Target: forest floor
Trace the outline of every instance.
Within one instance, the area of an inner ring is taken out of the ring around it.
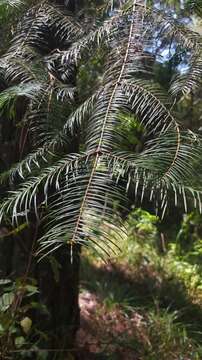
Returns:
[[[149,347],[149,339],[146,333],[144,317],[142,313],[132,306],[133,299],[132,294],[133,279],[132,274],[128,274],[126,269],[117,270],[115,265],[102,265],[95,266],[92,270],[97,278],[94,289],[91,288],[92,283],[87,287],[84,280],[84,287],[81,292],[80,297],[81,321],[81,326],[77,336],[78,346],[82,349],[80,356],[84,360],[97,359],[112,359],[133,360],[140,359],[137,355],[136,348],[138,340],[146,342]],[[108,293],[109,286],[111,288]]]
[[[202,360],[201,346],[202,306],[189,298],[183,285],[175,279],[167,279],[147,264],[138,271],[123,264],[117,263],[106,264],[89,262],[86,258],[82,277],[82,286],[80,295],[81,325],[77,336],[78,354],[78,358],[84,360],[157,360],[161,359],[170,360]]]
[[[178,263],[174,257],[170,261],[171,255],[157,254],[156,250],[141,249],[145,254],[137,255],[138,250],[133,243],[132,248],[130,238],[127,242],[127,248],[120,257],[105,263],[96,256],[89,255],[88,250],[82,255],[80,300],[81,320],[80,328],[77,335],[77,341],[78,353],[76,359],[83,360],[202,360],[202,289],[191,289],[192,275],[189,281],[185,278],[189,266],[184,262],[183,272],[177,268]]]

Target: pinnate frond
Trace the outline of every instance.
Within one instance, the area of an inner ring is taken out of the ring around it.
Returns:
[[[23,1],[21,0],[0,0],[0,7],[2,6],[6,6],[17,7],[23,4]]]
[[[33,171],[38,169],[38,171],[47,164],[49,160],[57,158],[58,154],[58,149],[64,145],[68,143],[70,134],[73,135],[76,129],[80,128],[84,121],[88,119],[92,111],[95,102],[98,96],[98,93],[94,93],[92,97],[90,97],[83,102],[76,110],[72,112],[66,120],[62,128],[57,130],[55,129],[54,133],[45,134],[47,141],[43,142],[43,146],[39,147],[34,151],[25,156],[26,157],[16,164],[13,165],[10,170],[5,173],[0,174],[0,182],[5,183],[9,178],[14,182],[16,177],[20,176],[21,179],[25,179]],[[39,114],[34,113],[34,118],[38,119]],[[31,113],[28,114],[31,116]],[[33,122],[33,116],[32,119]]]
[[[168,131],[168,133],[159,134],[159,136],[145,144],[145,150],[139,154],[135,154],[128,152],[116,152],[107,155],[109,169],[118,184],[121,179],[125,179],[127,184],[126,188],[128,192],[132,185],[134,197],[143,201],[145,196],[150,199],[158,210],[165,212],[168,203],[168,199],[173,197],[176,206],[183,200],[185,212],[188,208],[188,202],[192,203],[196,207],[201,211],[201,200],[202,188],[200,184],[196,184],[197,173],[201,165],[201,140],[193,133],[181,132],[180,137],[180,143],[178,146],[175,131]]]
[[[65,184],[60,193],[49,206],[49,213],[46,234],[40,240],[40,252],[44,256],[62,246],[70,245],[72,252],[76,244],[97,247],[98,253],[103,253],[110,254],[112,250],[111,245],[113,241],[110,235],[111,231],[121,237],[123,232],[121,225],[118,221],[114,222],[114,209],[113,205],[115,201],[124,207],[126,200],[122,192],[117,187],[110,175],[107,171],[105,162],[100,159],[99,167],[94,174],[93,180],[91,185],[91,189],[88,193],[85,203],[83,202],[89,182],[89,167],[93,166],[94,159],[91,157],[85,167],[78,169],[76,176],[70,176],[68,179],[68,185]],[[104,223],[104,229],[100,230],[100,225]],[[57,221],[54,220],[57,213]],[[80,212],[82,205],[82,214]]]
[[[181,95],[182,96],[188,95],[190,92],[194,91],[198,88],[199,88],[202,82],[202,47],[200,52],[193,55],[190,61],[189,65],[189,69],[185,73],[181,74],[179,74],[173,79],[170,90],[172,94],[176,97]]]
[[[0,219],[6,215],[10,212],[12,215],[12,219],[13,223],[18,222],[18,217],[23,216],[28,220],[28,214],[33,206],[36,216],[38,216],[38,208],[40,204],[47,201],[48,191],[51,186],[56,190],[60,190],[60,181],[63,176],[68,176],[69,171],[70,172],[74,173],[78,167],[78,163],[81,159],[86,158],[85,154],[70,154],[56,162],[55,164],[44,169],[38,176],[29,178],[22,184],[18,190],[11,192],[11,196],[3,203],[0,212]],[[38,202],[37,195],[42,189],[42,194],[40,203]]]
[[[140,123],[150,132],[165,131],[169,127],[175,125],[175,120],[168,108],[166,107],[161,99],[161,94],[159,98],[159,89],[156,93],[156,87],[145,83],[144,81],[133,80],[129,82],[127,81],[123,82],[122,89],[127,97],[132,109],[135,113],[140,119]]]
[[[185,5],[185,8],[189,11],[190,11],[195,14],[197,14],[200,18],[202,15],[202,1],[200,0],[188,0]]]
[[[8,110],[14,103],[19,97],[25,97],[29,99],[33,99],[41,90],[41,84],[32,82],[28,82],[30,83],[20,84],[21,85],[11,87],[5,90],[0,93],[0,112],[7,109]]]

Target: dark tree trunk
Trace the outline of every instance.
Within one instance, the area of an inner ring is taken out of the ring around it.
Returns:
[[[45,304],[50,315],[47,323],[41,324],[44,331],[49,333],[49,347],[56,349],[70,349],[74,347],[74,343],[76,332],[79,326],[79,306],[78,302],[79,286],[80,251],[77,249],[77,255],[74,259],[73,263],[71,263],[69,254],[65,248],[55,254],[53,262],[49,261],[39,264],[37,271],[40,277],[39,282],[41,300]],[[54,359],[63,359],[62,355],[62,351],[58,357],[54,357]]]
[[[79,295],[79,280],[80,258],[80,249],[76,249],[76,254],[72,263],[67,249],[63,248],[59,251],[54,253],[52,257],[45,259],[38,263],[36,259],[32,259],[32,264],[27,277],[37,279],[39,291],[39,295],[36,301],[40,304],[46,307],[47,313],[43,314],[40,310],[30,310],[30,316],[35,327],[47,336],[47,340],[41,342],[39,347],[43,349],[51,349],[60,350],[60,352],[50,352],[48,359],[64,359],[67,352],[61,350],[68,349],[72,349],[74,346],[75,335],[79,325],[80,314],[78,301]],[[22,249],[17,239],[8,238],[0,243],[0,278],[11,277],[15,280],[17,278],[22,278],[26,272],[29,261],[30,254]],[[28,244],[31,233],[29,229],[24,236],[23,242]],[[32,246],[30,241],[29,250]]]

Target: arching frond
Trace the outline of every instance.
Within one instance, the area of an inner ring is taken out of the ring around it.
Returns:
[[[152,140],[148,140],[144,145],[143,151],[135,154],[127,151],[117,152],[113,152],[109,154],[104,154],[109,161],[109,166],[112,166],[113,172],[117,174],[121,176],[127,174],[128,169],[129,167],[142,169],[142,171],[152,171],[156,172],[158,178],[171,178],[176,181],[180,182],[184,179],[191,182],[195,177],[196,179],[197,170],[201,161],[201,139],[191,132],[180,132],[180,139],[178,139],[178,133],[173,129],[162,133],[156,134]],[[122,170],[117,173],[116,165]],[[119,165],[123,162],[122,166]]]
[[[126,95],[128,99],[128,101],[131,105],[132,109],[140,119],[140,123],[151,133],[160,131],[164,131],[171,126],[175,126],[175,120],[170,111],[166,107],[161,99],[162,95],[159,96],[159,92],[160,91],[156,92],[155,86],[150,86],[143,81],[133,80],[135,81],[127,82],[125,81],[122,86],[122,89]]]
[[[0,7],[3,6],[7,5],[5,6],[17,7],[23,4],[23,1],[21,0],[0,0]]]
[[[47,54],[51,52],[55,49],[60,49],[61,47],[64,49],[68,48],[72,41],[74,41],[84,34],[81,25],[72,17],[72,14],[65,12],[65,8],[59,7],[53,4],[47,2],[39,3],[29,10],[20,23],[17,29],[17,32],[12,43],[12,45],[8,51],[7,56],[14,57],[25,57],[26,59],[29,52],[31,57],[33,54],[33,48],[41,54]]]
[[[191,59],[189,63],[189,68],[187,72],[183,74],[179,74],[174,78],[172,83],[171,86],[171,92],[175,97],[179,95],[183,96],[188,94],[192,91],[193,91],[201,85],[202,81],[202,50],[201,48],[201,52],[194,54]]]
[[[76,128],[80,127],[84,120],[84,119],[89,118],[91,114],[94,109],[95,104],[99,96],[101,91],[99,89],[98,91],[88,98],[79,106],[77,108],[68,118],[65,124],[64,125],[64,131],[69,130],[73,134]]]
[[[111,247],[113,241],[110,235],[111,231],[121,237],[123,232],[118,221],[114,222],[114,210],[113,206],[114,202],[125,204],[125,198],[119,189],[115,185],[105,168],[105,164],[100,162],[100,166],[94,175],[92,187],[88,195],[87,202],[83,203],[83,199],[89,182],[89,171],[88,167],[92,166],[94,162],[90,161],[85,166],[85,171],[83,167],[78,170],[76,177],[72,176],[68,177],[68,186],[65,184],[58,197],[57,195],[49,207],[47,230],[46,234],[40,239],[40,254],[46,255],[61,246],[71,245],[72,253],[76,244],[86,245],[96,247],[99,252],[109,254],[113,251]],[[83,204],[82,218],[79,210]],[[104,224],[104,229],[100,230],[100,226]],[[57,221],[54,220],[57,213]]]
[[[133,46],[132,42],[134,34],[138,29],[139,23],[142,19],[138,13],[136,17],[132,18],[127,38],[127,45],[122,60],[120,71],[112,86],[111,91],[104,93],[104,114],[102,114],[103,106],[99,98],[97,102],[94,115],[98,122],[98,128],[96,132],[92,126],[93,120],[92,122],[93,116],[90,120],[90,127],[87,127],[88,136],[86,141],[87,145],[87,149],[91,151],[93,159],[89,172],[85,181],[79,208],[72,228],[70,242],[71,246],[80,240],[82,241],[81,232],[85,224],[85,212],[91,209],[93,202],[95,202],[96,196],[98,190],[97,185],[104,188],[104,183],[102,183],[102,179],[105,181],[106,174],[100,177],[100,166],[102,167],[101,157],[102,151],[110,152],[113,148],[113,139],[115,139],[113,132],[116,110],[120,108],[120,100],[122,104],[123,102],[122,98],[123,96],[120,90],[119,85],[125,74],[125,69],[128,61],[130,61],[130,51]],[[136,6],[136,1],[134,1],[133,12],[134,13]],[[107,193],[111,194],[111,187],[109,187]]]
[[[187,1],[186,2],[185,7],[188,11],[192,11],[191,12],[196,14],[201,17],[202,15],[202,1],[200,0],[189,0]]]
[[[28,215],[33,205],[34,211],[36,216],[38,216],[38,207],[43,203],[47,201],[48,191],[52,185],[55,191],[60,189],[60,181],[63,176],[68,177],[68,173],[70,172],[74,173],[77,169],[79,161],[86,158],[86,154],[71,154],[61,159],[53,165],[44,169],[37,177],[32,177],[22,184],[18,190],[11,192],[12,195],[2,204],[0,212],[0,219],[10,212],[12,215],[12,219],[13,223],[17,223],[19,217],[24,217],[28,220]],[[43,196],[41,196],[40,203],[37,195],[42,189]]]
[[[121,179],[125,179],[127,184],[126,187],[127,190],[133,188],[133,195],[142,201],[145,196],[154,202],[155,207],[165,212],[168,201],[168,199],[173,197],[176,207],[180,201],[184,201],[184,208],[186,212],[188,200],[201,211],[201,201],[202,189],[200,184],[196,184],[197,173],[201,165],[201,140],[197,138],[195,134],[191,133],[181,133],[180,138],[180,144],[176,147],[177,142],[176,137],[176,133],[169,131],[167,134],[163,133],[156,138],[145,145],[145,149],[142,153],[134,155],[128,152],[119,152],[106,155],[109,169],[118,184]]]
[[[33,99],[41,90],[41,84],[32,82],[31,82],[23,84],[22,82],[20,85],[11,87],[6,90],[2,91],[0,94],[0,113],[2,113],[2,111],[7,111],[7,113],[12,113],[13,107],[15,103],[15,102],[18,98],[23,97],[30,99]]]
[[[6,181],[10,178],[12,182],[13,182],[18,174],[22,179],[27,177],[34,170],[39,169],[45,165],[49,160],[58,156],[58,152],[57,149],[64,144],[67,144],[69,140],[67,136],[69,134],[73,135],[76,128],[79,128],[85,119],[88,119],[92,111],[95,102],[98,96],[98,93],[94,93],[93,96],[87,99],[73,112],[70,115],[65,122],[61,129],[59,129],[53,133],[46,134],[47,141],[43,143],[43,147],[38,147],[35,151],[29,154],[22,160],[18,163],[13,165],[10,170],[5,173],[0,174],[0,182],[4,183]],[[36,113],[35,116],[39,116]],[[31,116],[31,113],[28,114]]]
[[[130,26],[128,19],[128,14],[122,11],[119,13],[117,13],[109,18],[103,22],[103,24],[93,29],[87,34],[77,41],[73,43],[71,47],[66,51],[58,53],[58,58],[60,59],[61,65],[72,63],[77,66],[79,62],[82,58],[89,57],[95,49],[103,45],[109,48],[113,47],[113,43],[116,36],[120,36],[121,32],[123,35],[124,33],[123,27]],[[121,14],[123,17],[122,19]]]
[[[200,45],[201,41],[200,36],[197,32],[193,31],[178,21],[172,16],[170,16],[166,15],[163,11],[155,9],[148,8],[149,14],[151,15],[152,19],[157,27],[159,26],[160,34],[163,38],[163,36],[167,38],[175,38],[180,45],[186,48],[191,49],[196,49],[201,46]]]
[[[48,53],[57,47],[57,48],[64,47],[62,48],[68,47],[70,43],[80,37],[83,33],[82,27],[74,20],[70,14],[66,14],[57,7],[48,3],[44,3],[39,6],[36,10],[34,16],[27,34],[25,34],[25,38],[23,41],[22,35],[22,31],[20,32],[23,44],[35,47],[42,53]],[[28,16],[28,25],[30,21]],[[58,44],[55,47],[54,44]]]
[[[7,84],[8,87],[13,86],[24,83],[33,82],[38,80],[30,65],[27,61],[25,61],[18,59],[6,59],[5,57],[4,61],[5,60],[3,64],[2,64],[4,68],[4,79]]]
[[[116,127],[119,123],[119,114],[120,110],[127,109],[126,99],[120,88],[116,87],[116,101],[111,104],[111,88],[105,89],[100,95],[95,104],[94,110],[88,122],[87,121],[85,143],[88,151],[96,151],[98,144],[102,142],[102,146],[101,147],[103,151],[108,151],[108,149],[115,148],[119,145],[120,141],[120,130]],[[108,108],[110,103],[110,109]]]
[[[21,179],[25,180],[27,173],[29,176],[31,172],[35,169],[39,169],[43,166],[40,164],[47,164],[48,160],[47,160],[49,152],[46,148],[42,147],[43,148],[39,148],[34,152],[29,154],[22,160],[16,164],[14,165],[5,173],[0,174],[0,183],[4,183],[5,182],[9,179],[13,182],[14,182],[17,176],[18,175],[19,175]],[[54,154],[50,153],[50,157],[54,156],[52,155]]]

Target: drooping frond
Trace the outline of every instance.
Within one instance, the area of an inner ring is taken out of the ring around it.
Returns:
[[[34,152],[29,154],[22,160],[16,164],[11,167],[7,172],[0,174],[0,184],[6,182],[9,178],[13,183],[18,175],[19,175],[20,178],[24,180],[28,174],[29,175],[35,169],[41,169],[42,165],[40,164],[47,164],[48,160],[47,160],[49,152],[46,148],[42,147],[43,148],[39,148]],[[52,152],[51,154],[50,152],[50,157],[53,156]]]
[[[154,168],[158,175],[162,179],[170,179],[180,183],[182,181],[192,181],[196,176],[196,170],[200,162],[201,142],[194,133],[189,132],[185,133],[179,128],[180,134],[173,129],[160,134],[160,135],[149,141],[145,144],[145,150],[138,156],[137,163],[146,170],[151,170]]]
[[[59,46],[68,47],[70,42],[74,41],[83,34],[83,30],[79,23],[76,22],[69,13],[67,15],[58,8],[46,3],[38,8],[35,15],[36,16],[35,20],[32,24],[32,26],[26,39],[27,44],[35,47],[43,51],[51,50],[52,45],[51,41],[56,43]]]
[[[159,97],[159,93],[160,92],[156,93],[155,86],[150,86],[143,81],[134,80],[130,82],[124,82],[122,88],[128,99],[128,101],[131,105],[132,109],[140,119],[140,123],[144,125],[144,127],[149,130],[147,131],[152,133],[160,131],[165,131],[168,127],[175,125],[175,120],[170,111],[166,107],[163,102]]]
[[[29,61],[17,59],[7,58],[3,59],[3,60],[2,64],[0,64],[2,68],[4,79],[4,80],[8,87],[13,86],[24,83],[33,82],[38,80],[35,73],[34,73],[33,69],[30,65]]]
[[[55,49],[67,49],[73,40],[74,41],[83,35],[83,30],[79,23],[74,19],[70,13],[65,13],[65,9],[46,2],[42,3],[40,2],[28,11],[23,20],[19,25],[15,36],[11,46],[7,53],[7,56],[16,58],[17,57],[22,57],[27,58],[29,51],[32,58],[33,54],[33,49],[34,49],[41,54],[47,54],[51,52]]]
[[[23,84],[23,82],[19,85],[11,87],[6,90],[2,91],[0,94],[0,112],[1,114],[4,110],[8,113],[12,114],[13,108],[16,101],[19,98],[26,97],[24,98],[33,99],[41,90],[41,84],[32,82],[31,82]]]
[[[120,39],[124,36],[126,42],[127,40],[126,28],[130,29],[130,18],[135,21],[138,15],[139,21],[144,16],[145,8],[140,8],[139,13],[130,10],[130,6],[128,9],[123,6],[119,11],[115,12],[113,16],[112,14],[109,19],[105,20],[101,25],[97,27],[92,29],[88,34],[84,34],[84,36],[73,43],[67,51],[62,51],[55,55],[60,59],[61,66],[62,65],[74,63],[77,66],[79,62],[82,58],[89,57],[95,50],[101,46],[105,46],[110,50],[114,47],[115,43],[115,39]],[[138,0],[135,5],[137,9],[139,5]],[[121,1],[122,5],[128,1]]]
[[[43,144],[43,146],[37,148],[34,152],[30,153],[22,160],[18,163],[13,165],[10,170],[5,173],[0,174],[0,182],[5,182],[9,177],[13,182],[18,174],[22,179],[27,177],[34,170],[39,169],[45,165],[46,165],[49,160],[58,156],[58,149],[71,140],[67,137],[71,135],[71,136],[75,133],[75,129],[79,128],[83,123],[85,119],[88,119],[93,109],[94,104],[98,96],[99,91],[91,97],[87,99],[73,112],[69,116],[66,120],[62,127],[52,133],[45,134],[46,140]],[[41,119],[40,113],[34,113],[34,119]],[[32,112],[29,112],[29,117],[31,117],[33,122]],[[37,134],[39,133],[38,127],[36,128]]]
[[[114,201],[122,201],[122,207],[125,206],[125,199],[123,195],[115,185],[113,187],[114,182],[107,172],[105,162],[101,163],[95,175],[92,191],[89,195],[87,207],[83,208],[83,214],[76,232],[75,227],[78,222],[78,214],[88,182],[88,167],[92,166],[93,157],[89,154],[72,154],[60,160],[54,165],[45,169],[39,176],[28,179],[18,190],[12,192],[12,194],[2,205],[0,215],[1,217],[6,216],[11,212],[13,223],[18,223],[19,219],[25,217],[28,221],[30,212],[32,207],[36,217],[40,213],[39,209],[44,207],[48,204],[48,230],[41,240],[41,251],[47,253],[47,249],[52,248],[52,251],[64,244],[85,243],[89,237],[93,244],[100,235],[98,228],[103,219],[106,227],[115,231],[113,205]],[[109,233],[102,233],[104,244],[97,245],[105,252],[109,251]],[[57,220],[55,223],[55,213],[57,213]],[[72,239],[72,233],[76,236]],[[37,198],[40,193],[40,200]],[[46,220],[47,213],[43,221]],[[108,241],[108,246],[105,242]]]
[[[82,126],[84,120],[89,118],[91,114],[94,109],[95,104],[100,94],[100,90],[98,90],[98,91],[88,98],[79,106],[77,108],[74,112],[71,113],[64,125],[63,129],[66,131],[68,130],[73,134],[76,128],[81,127],[81,124]]]
[[[72,247],[79,239],[82,239],[81,234],[81,230],[83,226],[86,211],[92,207],[93,201],[91,203],[91,198],[95,198],[97,190],[96,185],[97,183],[102,185],[101,178],[97,178],[97,174],[99,174],[99,169],[102,165],[101,158],[102,151],[110,152],[113,148],[113,138],[114,140],[113,132],[116,110],[120,107],[116,105],[116,101],[122,96],[119,85],[124,77],[127,64],[131,56],[131,49],[134,45],[133,43],[134,35],[139,29],[139,23],[142,22],[142,14],[136,13],[136,16],[132,17],[127,38],[127,45],[122,60],[122,64],[118,76],[115,80],[110,93],[106,94],[105,100],[104,115],[101,114],[102,108],[99,100],[96,108],[95,106],[95,113],[97,117],[100,116],[97,132],[91,130],[90,137],[88,133],[87,144],[87,149],[92,151],[93,158],[91,167],[87,177],[78,212],[75,219],[74,226],[72,227],[71,242]],[[135,14],[136,6],[136,1],[134,1],[132,14]],[[110,187],[109,189],[109,195],[110,193]],[[90,124],[92,123],[92,118]]]
[[[86,154],[70,154],[63,158],[58,161],[53,165],[44,169],[38,176],[29,178],[27,181],[22,184],[18,190],[11,192],[11,196],[2,204],[0,212],[0,219],[10,212],[12,215],[12,219],[13,223],[18,222],[18,216],[26,217],[28,222],[28,215],[33,205],[36,217],[38,214],[38,208],[42,203],[47,202],[48,192],[49,189],[52,185],[55,191],[60,189],[60,178],[64,176],[67,177],[69,172],[74,173],[78,167],[78,163],[81,159],[86,158]],[[37,195],[41,190],[43,195],[39,204],[38,200]]]
[[[165,12],[156,9],[148,8],[148,10],[147,10],[151,16],[151,20],[154,21],[156,27],[159,28],[160,36],[169,39],[173,39],[172,38],[176,39],[179,44],[184,47],[188,49],[194,49],[200,47],[200,34],[190,29],[182,23],[176,20],[173,16],[165,14]]]
[[[6,6],[17,7],[23,4],[23,1],[21,0],[0,0],[0,7],[2,6]]]
[[[193,91],[201,85],[202,81],[202,49],[201,47],[201,51],[193,55],[189,63],[189,67],[188,71],[182,74],[178,74],[173,80],[172,84],[171,85],[171,92],[176,98],[179,94],[183,96],[188,94],[192,91]]]
[[[126,190],[133,188],[133,195],[142,201],[145,196],[154,202],[155,207],[164,214],[168,203],[168,197],[173,198],[176,206],[183,200],[185,212],[187,209],[187,204],[190,199],[194,200],[194,206],[201,210],[201,200],[202,190],[200,184],[195,184],[199,168],[201,168],[201,141],[193,132],[180,132],[180,143],[178,144],[177,134],[173,131],[167,131],[167,133],[162,133],[157,137],[149,141],[145,145],[145,149],[139,154],[133,154],[129,152],[117,152],[106,155],[108,161],[108,165],[117,183],[122,179],[126,179]]]
[[[185,23],[177,21],[171,14],[170,16],[166,15],[161,11],[156,9],[151,11],[152,16],[155,23],[158,35],[162,42],[167,40],[167,43],[173,43],[176,49],[179,47],[186,50],[189,55],[189,67],[185,75],[180,73],[183,71],[184,65],[181,66],[180,72],[174,79],[171,85],[171,93],[176,97],[179,95],[183,95],[187,94],[191,91],[198,87],[201,83],[202,75],[202,68],[201,63],[202,55],[202,40],[201,35],[197,32],[192,30],[188,27],[183,24]]]
[[[62,51],[55,55],[59,60],[62,66],[69,63],[69,64],[74,63],[72,64],[78,65],[79,62],[84,56],[92,54],[92,49],[94,49],[104,43],[109,45],[111,32],[116,30],[118,26],[118,20],[116,15],[110,19],[105,21],[103,25],[91,31],[86,35],[77,41],[73,43],[67,51]]]
[[[105,163],[101,161],[94,175],[88,194],[88,200],[85,204],[83,200],[86,193],[86,189],[89,183],[89,168],[93,167],[94,160],[93,158],[82,166],[78,171],[76,177],[70,175],[67,182],[61,190],[59,196],[56,195],[49,207],[47,227],[47,231],[44,236],[40,239],[40,253],[45,255],[61,246],[70,244],[72,251],[75,244],[88,245],[95,247],[101,253],[111,254],[112,249],[110,244],[114,242],[110,236],[110,231],[116,232],[117,236],[121,237],[123,230],[120,231],[120,226],[114,222],[114,211],[113,204],[116,203],[123,207],[126,205],[126,200],[123,194],[117,187],[107,171]],[[104,229],[99,229],[104,222]],[[57,221],[54,220],[57,213]],[[80,212],[82,205],[82,216]],[[80,213],[80,218],[77,217]]]
[[[186,0],[185,8],[189,11],[190,11],[195,14],[197,14],[200,18],[202,15],[202,1],[200,0],[188,0],[187,2]]]

